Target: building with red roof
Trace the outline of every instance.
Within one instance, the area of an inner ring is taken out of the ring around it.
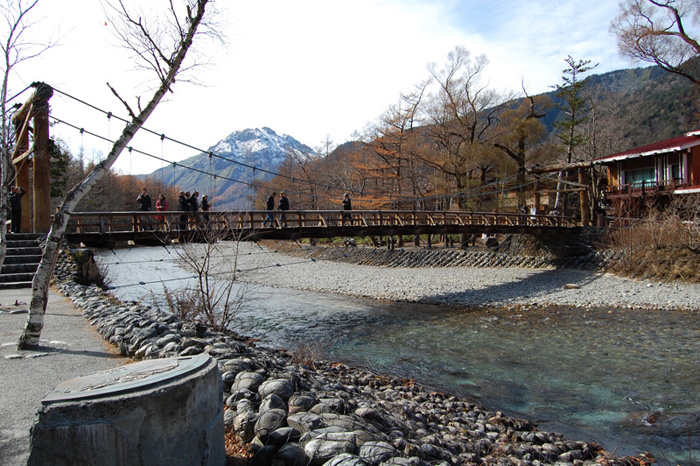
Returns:
[[[680,136],[653,143],[596,159],[592,163],[607,167],[608,177],[608,189],[606,197],[614,206],[619,199],[648,199],[651,195],[660,201],[669,200],[672,195],[700,193],[700,129]]]

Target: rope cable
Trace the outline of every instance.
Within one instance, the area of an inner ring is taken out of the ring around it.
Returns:
[[[30,84],[21,91],[16,94],[10,98],[5,101],[5,106],[22,94],[32,87],[32,84]]]
[[[146,127],[142,127],[141,130],[168,140],[201,153],[208,153],[210,157],[216,157],[254,171],[258,171],[289,180],[294,184],[298,181],[301,183],[323,188],[329,185],[323,184],[303,179],[298,179],[294,176],[286,175],[276,171],[258,168],[252,165],[208,151],[202,149],[185,142],[169,137],[161,133],[160,134]],[[95,110],[106,114],[111,113],[71,95],[57,89],[55,91]],[[423,199],[446,199],[452,197],[461,197],[461,193],[456,193],[452,196],[448,195],[424,197]],[[332,188],[341,192],[349,192],[354,195],[360,193],[359,191],[338,186]],[[401,200],[414,201],[416,196],[397,196],[395,200]],[[380,197],[385,197],[387,193],[363,193],[366,194],[373,194]],[[123,122],[130,123],[125,119],[117,116],[113,116]],[[303,193],[295,190],[296,194],[308,195],[308,193]],[[335,198],[326,198],[330,200]]]
[[[234,159],[217,154],[211,151],[205,151],[192,145],[146,128],[142,127],[142,131],[159,136],[162,142],[166,139],[184,147],[203,153],[208,153],[210,160],[214,157],[230,162],[251,170],[258,171],[292,181],[292,184],[301,183],[313,186],[357,194],[361,196],[360,200],[368,200],[370,204],[375,200],[380,200],[386,197],[387,193],[375,193],[350,189],[339,186],[332,186],[303,179],[298,179],[294,176],[286,175],[276,171],[263,169]],[[389,195],[391,203],[400,200],[414,202],[432,200],[438,201],[442,199],[468,199],[474,197],[480,197],[479,192],[484,192],[481,196],[494,193],[485,191],[498,183],[498,181],[467,190],[443,195],[422,197],[414,196],[403,196]],[[110,119],[113,117],[127,124],[129,121],[62,91],[58,89],[53,90],[92,109],[108,115]],[[213,177],[216,184],[216,179],[219,175],[183,165],[183,167]],[[252,183],[225,177],[221,177],[227,180],[256,187],[256,182]],[[521,189],[534,183],[534,181],[511,187],[508,191]],[[138,150],[141,154],[166,162],[165,157],[157,157]],[[293,193],[305,196],[315,195],[294,190]],[[499,181],[505,184],[505,181],[516,177],[518,173]],[[323,199],[336,200],[336,198],[328,196]],[[176,167],[177,162],[173,162],[173,167]],[[100,137],[93,133],[89,133],[94,136]],[[365,195],[374,197],[364,198]],[[56,119],[58,122],[67,123]],[[553,178],[551,175],[545,178]]]

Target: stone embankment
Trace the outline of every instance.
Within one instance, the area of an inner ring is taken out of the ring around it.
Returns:
[[[604,451],[596,444],[569,440],[558,434],[540,431],[530,422],[486,410],[466,400],[426,390],[407,380],[392,378],[334,363],[312,359],[298,360],[286,352],[261,348],[233,335],[214,332],[200,324],[182,321],[173,315],[143,304],[119,302],[98,287],[79,285],[69,279],[75,268],[64,256],[57,269],[58,289],[73,301],[107,341],[118,347],[124,356],[138,359],[183,356],[206,353],[217,359],[222,373],[226,410],[225,423],[252,453],[251,465],[331,465],[335,466],[496,464],[500,465],[585,464],[646,464],[645,458],[617,457]]]
[[[290,247],[283,248],[286,254],[313,258],[319,260],[327,260],[362,265],[388,267],[392,268],[401,267],[512,267],[540,269],[545,268],[570,268],[586,270],[604,270],[607,263],[622,253],[610,250],[592,251],[582,255],[558,256],[551,254],[525,255],[515,255],[507,253],[482,249],[419,249],[381,249],[366,247],[321,247],[303,246],[294,248]]]

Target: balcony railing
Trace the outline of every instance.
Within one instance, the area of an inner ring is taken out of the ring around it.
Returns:
[[[675,189],[686,185],[682,179],[673,179],[669,180],[645,181],[609,186],[606,194],[613,196],[628,195],[650,195],[671,194]]]

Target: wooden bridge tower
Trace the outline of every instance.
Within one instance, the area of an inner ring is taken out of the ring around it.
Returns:
[[[32,169],[32,196],[22,196],[22,219],[21,232],[47,233],[51,226],[50,191],[49,112],[49,100],[53,94],[52,86],[38,82],[31,84],[35,89],[30,97],[15,113],[12,118],[15,129],[15,146],[12,156],[12,160],[16,175],[16,185],[30,193],[30,166]],[[30,146],[30,132],[32,136],[32,145]]]

